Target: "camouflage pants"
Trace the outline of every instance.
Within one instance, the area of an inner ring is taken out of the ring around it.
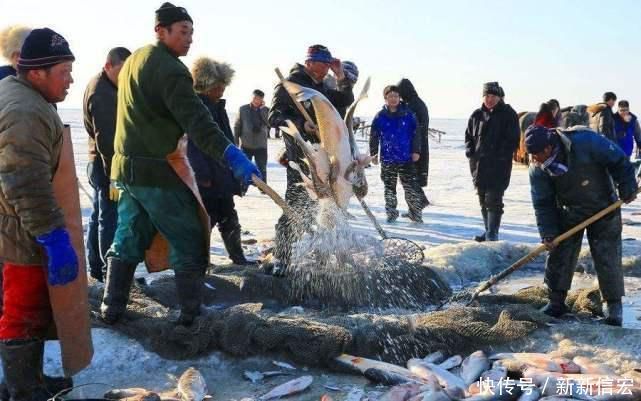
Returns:
[[[570,289],[574,272],[578,259],[584,232],[587,231],[587,237],[597,276],[603,300],[619,300],[624,294],[624,282],[622,268],[622,243],[621,235],[622,229],[621,214],[618,210],[607,215],[563,242],[555,249],[549,253],[546,261],[545,274],[545,283],[551,291],[566,291]],[[562,222],[561,230],[564,232],[591,216],[571,211],[561,210]]]

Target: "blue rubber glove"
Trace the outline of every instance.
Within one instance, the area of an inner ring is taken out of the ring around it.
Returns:
[[[46,234],[40,235],[35,240],[44,247],[48,258],[48,280],[50,285],[64,285],[76,279],[78,275],[78,262],[76,253],[71,244],[70,238],[66,229],[62,228],[57,228]]]
[[[251,162],[246,156],[243,151],[234,145],[229,144],[222,155],[229,165],[235,178],[245,187],[247,187],[252,184],[252,174],[262,179],[262,176],[256,165]]]

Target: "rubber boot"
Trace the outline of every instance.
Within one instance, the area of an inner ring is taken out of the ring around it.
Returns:
[[[501,220],[502,214],[497,212],[487,211],[487,226],[486,241],[498,241],[499,235],[499,231]]]
[[[107,261],[107,271],[105,287],[101,308],[101,317],[104,322],[111,325],[116,323],[122,316],[126,310],[130,290],[136,268],[136,264],[126,263],[117,258],[111,257]]]
[[[241,241],[241,231],[239,226],[229,231],[221,232],[221,236],[223,240],[224,246],[228,253],[230,258],[234,264],[239,265],[257,265],[259,261],[251,261],[246,259],[242,246]]]
[[[175,270],[175,281],[178,300],[181,308],[181,312],[177,324],[185,326],[191,326],[197,316],[199,316],[201,311],[202,297],[204,284],[203,280],[204,276],[203,272],[188,270],[189,271],[179,270]]]
[[[549,296],[549,301],[547,305],[543,307],[541,311],[545,314],[554,318],[558,318],[570,311],[565,303],[567,292],[563,291],[550,291]]]
[[[49,393],[45,387],[43,379],[42,371],[43,349],[41,340],[31,339],[26,340],[9,340],[0,342],[0,353],[6,386],[11,401],[47,401],[53,394]]]
[[[604,323],[612,326],[616,326],[621,327],[623,318],[622,315],[623,313],[621,299],[617,300],[610,300],[603,303],[603,309],[605,320],[604,318]]]
[[[481,234],[474,237],[475,242],[484,242],[486,239],[487,232],[488,228],[488,224],[487,209],[483,209],[481,210],[484,223],[484,227],[485,231]]]

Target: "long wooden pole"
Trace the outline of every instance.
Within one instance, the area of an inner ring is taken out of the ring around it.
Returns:
[[[476,300],[480,293],[487,290],[493,286],[498,282],[530,262],[539,255],[547,250],[547,246],[543,243],[534,250],[517,261],[509,267],[479,285],[472,296],[470,300],[467,304],[468,306]],[[553,246],[557,246],[562,242],[608,214],[619,208],[624,204],[623,200],[619,200],[562,234],[555,238],[552,242]],[[641,191],[641,188],[636,192],[637,196]]]

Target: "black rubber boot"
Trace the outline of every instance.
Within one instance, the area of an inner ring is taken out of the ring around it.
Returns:
[[[178,325],[191,326],[195,319],[201,312],[202,296],[204,284],[203,280],[204,274],[198,271],[191,271],[177,270],[175,273],[175,281],[178,300],[181,308],[181,313],[177,322]]]
[[[122,316],[126,310],[130,290],[136,268],[136,264],[126,263],[114,257],[110,257],[107,261],[107,270],[105,288],[101,308],[101,317],[104,322],[111,325],[116,323]]]
[[[501,222],[502,214],[500,213],[488,211],[487,214],[487,226],[486,241],[498,241],[499,235],[499,230]]]
[[[232,230],[221,232],[221,238],[232,262],[237,265],[256,265],[260,262],[254,260],[250,260],[246,259],[242,246],[241,239],[241,232],[240,225]]]
[[[53,395],[48,392],[45,386],[42,373],[43,348],[43,344],[42,340],[30,339],[28,340],[10,340],[0,342],[0,352],[6,387],[8,391],[11,401],[46,401]]]
[[[482,209],[481,211],[484,223],[484,227],[485,231],[481,234],[474,237],[475,242],[483,242],[487,239],[486,238],[488,227],[487,215],[487,211],[486,209]]]
[[[622,327],[623,313],[621,300],[615,300],[613,301],[607,301],[603,303],[603,309],[605,320],[604,318],[604,323],[613,326]]]
[[[387,221],[388,223],[392,223],[396,221],[397,220],[399,216],[399,212],[395,209],[390,209],[386,211],[387,215]]]
[[[541,311],[547,315],[556,318],[558,318],[570,311],[565,303],[567,292],[563,291],[550,291],[549,296],[549,301],[547,305],[543,307]]]

